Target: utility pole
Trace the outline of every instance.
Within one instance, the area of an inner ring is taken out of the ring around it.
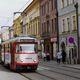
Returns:
[[[59,1],[55,0],[56,2],[56,12],[57,10],[56,16],[56,20],[57,32],[57,51],[59,51],[59,30],[58,19],[58,6],[57,2]]]
[[[76,23],[77,27],[77,41],[78,53],[78,63],[80,63],[80,55],[79,51],[80,53],[79,48],[79,21],[78,16],[79,18],[78,13],[78,4],[77,2],[74,6],[76,10],[76,21],[77,25]]]

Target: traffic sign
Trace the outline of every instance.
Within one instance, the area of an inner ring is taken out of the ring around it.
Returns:
[[[72,44],[73,42],[74,44],[74,37],[73,36],[69,36],[68,39],[68,43]]]

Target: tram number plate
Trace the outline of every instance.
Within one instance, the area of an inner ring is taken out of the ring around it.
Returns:
[[[27,69],[31,69],[32,68],[28,66]]]

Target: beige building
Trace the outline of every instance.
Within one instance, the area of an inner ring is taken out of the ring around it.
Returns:
[[[22,34],[22,23],[21,16],[20,16],[14,20],[14,26],[13,24],[14,32],[13,34],[16,35],[18,35]]]
[[[40,23],[39,25],[40,21],[39,17],[40,15],[40,4],[39,0],[33,0],[29,6],[24,10],[22,14],[23,26],[23,33],[25,34],[29,34],[34,36],[37,37],[39,43],[40,43],[39,39],[40,41],[40,30],[39,32],[40,28],[39,30],[40,25],[39,27]]]

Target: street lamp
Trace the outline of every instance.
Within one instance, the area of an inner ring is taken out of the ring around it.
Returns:
[[[58,3],[57,2],[59,1],[56,0],[56,7],[57,11],[56,16],[56,20],[57,32],[57,51],[59,51],[59,28],[58,21],[59,23],[58,16]]]
[[[14,18],[16,14],[21,14],[23,12],[14,12],[13,15],[13,20],[14,22]]]
[[[14,24],[14,19],[16,14],[20,14],[21,16],[21,18],[22,19],[22,15],[25,15],[26,17],[27,13],[23,11],[24,12],[16,12],[12,13],[14,14],[13,18],[13,22]],[[23,28],[24,26],[23,25],[23,21],[21,20],[20,24],[21,24],[22,28],[21,34],[22,33],[23,34],[25,29]],[[16,33],[15,35],[17,36]]]
[[[15,16],[17,14],[21,14],[23,12],[14,12],[13,15],[13,24],[14,24]],[[17,37],[17,34],[14,34],[14,37]],[[23,27],[22,30],[23,32]],[[14,25],[13,25],[13,26],[14,26]]]
[[[14,12],[14,15],[18,13],[23,13],[21,12]]]
[[[77,27],[77,41],[78,53],[78,63],[80,63],[80,56],[79,51],[80,53],[79,48],[79,21],[78,16],[79,18],[78,13],[78,3],[77,1],[74,5],[74,6],[76,10],[76,21],[77,25],[76,23]]]

